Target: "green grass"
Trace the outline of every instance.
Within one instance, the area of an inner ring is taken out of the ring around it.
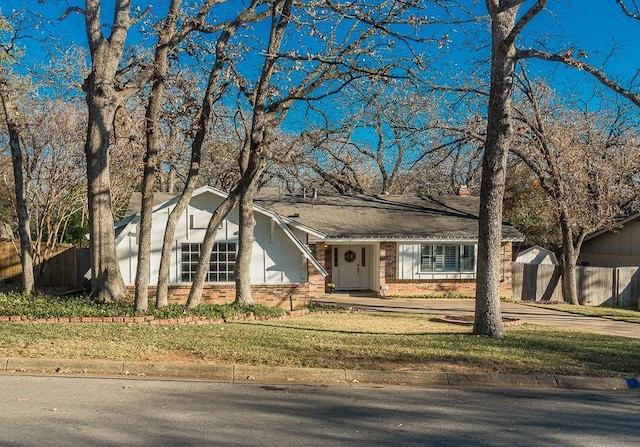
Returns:
[[[278,320],[198,326],[186,325],[159,326],[136,324],[58,324],[0,323],[0,357],[133,360],[158,362],[237,363],[255,365],[390,370],[424,370],[445,371],[556,374],[600,376],[637,376],[640,371],[640,340],[560,330],[530,325],[507,327],[507,337],[499,340],[473,336],[469,327],[436,322],[426,315],[401,315],[344,312],[325,314],[315,314]]]
[[[389,370],[414,370],[585,375],[594,376],[638,376],[640,372],[640,340],[561,330],[532,325],[507,327],[507,337],[499,340],[473,336],[469,327],[440,322],[427,315],[382,314],[338,311],[332,313],[320,312],[286,319],[198,326],[94,323],[0,323],[0,357],[131,360],[157,362],[237,363],[253,365]],[[87,297],[57,297],[49,295],[27,295],[10,292],[0,295],[0,315],[19,315],[33,318],[99,316],[139,316],[131,303],[95,304]],[[145,313],[158,318],[176,318],[192,315],[230,319],[237,314],[282,315],[283,311],[262,306],[201,305],[192,311],[175,304],[162,309],[151,308]],[[621,317],[629,321],[637,321],[638,311],[553,305],[548,307],[560,310],[588,312],[592,315]],[[330,307],[317,310],[337,310]]]

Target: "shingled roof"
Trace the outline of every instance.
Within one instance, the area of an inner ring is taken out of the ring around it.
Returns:
[[[279,215],[291,225],[298,225],[321,234],[326,240],[355,239],[366,239],[477,240],[478,236],[478,220],[479,198],[471,196],[450,196],[422,197],[407,195],[355,196],[321,195],[316,197],[260,193],[255,199],[255,204]],[[502,228],[502,239],[508,241],[522,241],[523,237],[517,230],[505,222]],[[126,215],[138,213],[140,209],[140,193],[133,193]],[[154,197],[154,204],[162,203],[176,196],[176,194],[156,193]]]
[[[307,197],[292,195],[283,196],[275,195],[260,195],[255,199],[256,204],[273,211],[291,221],[323,233],[327,239],[421,239],[425,240],[444,239],[478,240],[478,221],[479,199],[471,196],[452,196],[422,197],[403,195],[363,196],[329,196]],[[519,241],[523,239],[521,234],[509,224],[503,223],[503,240]]]

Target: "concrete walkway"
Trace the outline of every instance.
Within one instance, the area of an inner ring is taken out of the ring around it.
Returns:
[[[337,305],[366,311],[412,313],[419,313],[441,315],[473,315],[475,304],[474,299],[450,299],[440,298],[434,299],[412,298],[379,298],[357,294],[336,293],[319,295],[313,299],[317,302]],[[578,315],[565,312],[525,305],[508,302],[502,302],[502,317],[516,318],[528,323],[544,325],[567,329],[596,332],[601,334],[614,335],[640,339],[640,324],[610,320],[603,318]]]

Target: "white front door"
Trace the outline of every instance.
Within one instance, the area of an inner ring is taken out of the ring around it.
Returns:
[[[341,245],[337,247],[337,275],[336,288],[345,290],[348,289],[369,289],[369,269],[368,254],[370,251],[369,247],[361,245]]]

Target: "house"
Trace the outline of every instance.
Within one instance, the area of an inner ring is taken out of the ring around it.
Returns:
[[[597,232],[587,237],[582,245],[580,254],[578,260],[578,265],[585,265],[603,267],[640,267],[640,213],[634,213],[622,219],[618,223],[618,227],[611,230],[606,229]]]
[[[470,196],[423,198],[412,196],[338,196],[259,194],[254,203],[256,222],[251,268],[251,277],[254,299],[263,304],[297,307],[314,294],[326,292],[330,283],[339,291],[370,291],[380,295],[475,294],[475,287],[478,228],[478,199]],[[181,219],[175,236],[170,275],[170,298],[181,302],[186,299],[199,254],[199,245],[212,212],[225,197],[225,193],[210,187],[202,187],[195,191],[188,207]],[[228,302],[234,299],[234,270],[238,228],[238,213],[235,209],[220,226],[203,297],[204,302]],[[127,285],[134,284],[136,267],[138,214],[134,213],[117,224],[117,251],[124,280]],[[177,201],[177,196],[158,203],[153,210],[151,252],[151,288],[155,285],[165,224],[169,213]],[[509,296],[511,285],[511,243],[522,240],[521,234],[507,224],[503,224],[502,260],[503,293]]]

